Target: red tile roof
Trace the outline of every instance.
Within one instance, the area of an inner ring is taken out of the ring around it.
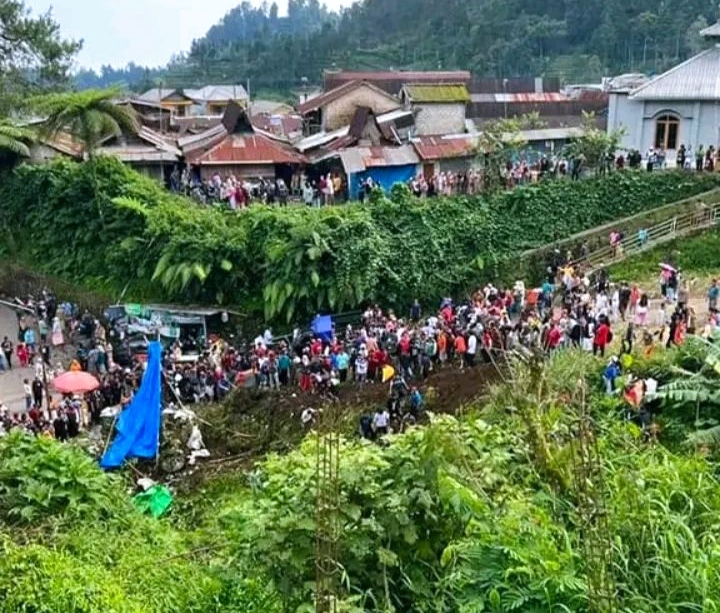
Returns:
[[[427,136],[422,136],[413,141],[413,145],[419,156],[422,160],[431,160],[446,159],[472,156],[475,152],[476,148],[470,139],[462,138],[445,139],[441,137]]]
[[[205,152],[199,151],[195,155],[191,154],[190,163],[197,164],[301,164],[306,162],[305,157],[290,148],[265,136],[254,134],[231,134]]]

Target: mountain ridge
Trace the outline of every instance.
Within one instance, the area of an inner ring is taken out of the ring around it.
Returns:
[[[228,12],[203,38],[194,41],[189,52],[174,59],[163,70],[145,70],[139,80],[137,68],[126,72],[136,88],[156,86],[159,81],[170,87],[196,86],[208,83],[245,83],[249,78],[256,90],[287,93],[307,83],[321,83],[323,70],[335,67],[370,70],[405,69],[465,69],[476,75],[500,78],[523,76],[555,76],[566,82],[591,80],[624,72],[659,73],[699,51],[704,46],[698,32],[716,19],[708,0],[639,0],[631,5],[621,0],[588,0],[582,5],[571,0],[547,0],[541,6],[530,0],[414,0],[364,0],[335,14],[317,0],[289,0],[288,15],[280,17],[276,3],[253,7],[247,0]],[[123,71],[104,70],[98,85],[106,85],[108,79],[123,78]]]

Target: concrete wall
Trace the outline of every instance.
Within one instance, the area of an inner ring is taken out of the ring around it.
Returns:
[[[456,134],[465,132],[466,107],[465,103],[429,103],[427,104],[413,104],[412,109],[415,114],[415,133],[418,135],[437,135]]]
[[[643,104],[629,100],[627,93],[611,93],[609,101],[608,118],[608,122],[607,129],[609,133],[615,130],[623,129],[625,133],[620,142],[620,148],[625,150],[636,149],[643,151],[641,136],[643,117]]]
[[[362,107],[368,107],[377,115],[397,109],[401,107],[401,102],[385,94],[367,86],[361,86],[331,102],[322,110],[322,128],[326,131],[331,131],[339,129],[350,124],[357,108]]]
[[[618,94],[612,93],[610,97],[608,124],[608,130],[623,127],[627,131],[621,142],[621,147],[625,149],[636,148],[644,154],[655,145],[656,125],[658,117],[668,114],[678,117],[680,121],[678,137],[678,145],[692,146],[694,150],[701,144],[706,147],[710,145],[717,147],[720,143],[720,102],[669,101],[665,102],[630,100],[627,94]],[[676,152],[670,151],[667,158],[674,160]]]

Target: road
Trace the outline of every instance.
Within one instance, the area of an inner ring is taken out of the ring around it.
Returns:
[[[6,372],[0,371],[0,403],[4,403],[12,413],[25,412],[25,404],[23,386],[23,379],[32,380],[34,376],[34,368],[21,369],[17,363],[17,358],[13,355],[13,369]],[[4,306],[0,306],[0,340],[7,336],[15,345],[17,341],[17,317],[14,310]]]

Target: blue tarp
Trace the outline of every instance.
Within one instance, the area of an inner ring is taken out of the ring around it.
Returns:
[[[117,468],[128,458],[154,458],[158,453],[161,418],[161,344],[155,340],[149,344],[147,366],[139,389],[129,406],[120,415],[117,425],[117,433],[114,441],[101,460],[100,464],[103,469]]]
[[[312,323],[311,328],[314,333],[319,337],[328,342],[332,340],[333,328],[332,316],[322,316],[318,315]]]
[[[357,200],[360,187],[363,181],[369,177],[372,178],[375,184],[381,186],[387,193],[395,183],[406,183],[415,177],[417,171],[417,167],[414,163],[409,165],[384,167],[374,167],[361,172],[350,175],[350,190],[351,200]]]

